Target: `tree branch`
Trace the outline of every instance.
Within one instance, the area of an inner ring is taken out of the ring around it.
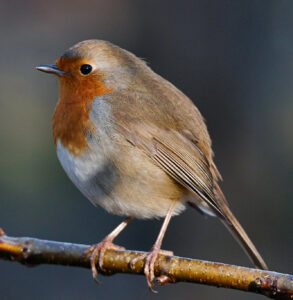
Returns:
[[[159,255],[155,265],[155,272],[158,284],[174,283],[182,281],[187,282],[197,283],[246,291],[262,294],[273,299],[293,299],[293,276],[275,272],[259,270],[224,264],[178,257]],[[13,237],[8,237],[0,228],[0,259],[4,259],[12,261],[17,261],[25,265],[52,264],[90,268],[88,245],[74,244],[43,240],[26,237],[17,238]],[[111,275],[117,273],[122,273],[143,274],[143,260],[138,260],[131,269],[129,263],[132,259],[140,256],[143,252],[131,251],[121,251],[107,250],[104,257],[103,267],[106,271],[101,270],[97,264],[98,271],[105,275]]]

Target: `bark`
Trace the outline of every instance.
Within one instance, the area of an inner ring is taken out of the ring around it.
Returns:
[[[186,282],[204,284],[213,286],[229,288],[261,294],[274,299],[293,299],[293,276],[270,271],[266,271],[225,264],[171,256],[159,255],[155,265],[155,274],[157,277],[157,283],[162,285],[168,283]],[[51,264],[90,268],[89,255],[91,254],[86,250],[91,246],[87,245],[75,244],[43,240],[27,237],[8,237],[0,228],[0,259],[6,259],[12,261],[17,261],[23,264],[31,266],[42,264]],[[143,269],[144,263],[143,259],[137,261],[131,269],[130,265],[130,261],[142,254],[142,252],[125,250],[121,251],[107,250],[104,257],[102,271],[97,264],[97,270],[104,275],[112,275],[116,273],[130,273],[139,275],[144,274]]]

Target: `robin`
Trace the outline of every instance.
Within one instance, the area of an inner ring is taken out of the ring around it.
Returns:
[[[221,176],[214,163],[211,142],[203,117],[189,98],[169,82],[151,70],[146,63],[131,53],[105,41],[99,40],[89,40],[78,43],[69,49],[52,65],[39,65],[37,70],[57,75],[59,82],[59,97],[53,116],[53,136],[59,160],[66,173],[79,190],[94,204],[98,204],[109,212],[117,215],[126,216],[126,219],[99,243],[91,247],[91,265],[94,278],[97,274],[96,265],[97,259],[102,269],[104,251],[109,248],[122,249],[112,242],[126,226],[132,218],[164,218],[158,237],[149,253],[145,255],[144,271],[148,285],[152,289],[154,277],[154,264],[161,249],[162,241],[171,217],[180,213],[189,205],[199,210],[206,215],[218,217],[239,241],[257,268],[267,269],[266,264],[242,227],[232,213],[218,183]]]

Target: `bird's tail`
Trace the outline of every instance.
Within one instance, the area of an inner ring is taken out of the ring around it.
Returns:
[[[215,186],[215,194],[219,201],[219,207],[223,215],[218,215],[223,223],[228,229],[244,249],[255,266],[257,268],[267,270],[268,268],[266,264],[256,248],[250,239],[241,225],[231,211],[228,205],[222,192],[217,184]]]

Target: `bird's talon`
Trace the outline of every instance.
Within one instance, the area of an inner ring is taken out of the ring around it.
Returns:
[[[97,276],[93,278],[96,283],[98,284],[102,283],[98,280]]]
[[[129,265],[132,270],[135,268],[135,264],[140,260],[144,260],[146,258],[147,254],[147,253],[140,255],[136,257],[131,260],[130,259]]]
[[[156,248],[153,248],[149,253],[145,254],[142,255],[132,260],[130,264],[132,267],[139,260],[143,258],[145,259],[144,271],[149,289],[154,293],[157,293],[157,291],[153,289],[154,281],[155,277],[155,273],[154,266],[155,268],[155,263],[159,254],[166,255],[173,255],[173,252],[168,251],[164,250],[160,250]]]
[[[95,272],[92,270],[92,276],[94,281],[98,284],[100,284],[100,282],[97,277],[98,273],[96,269]]]
[[[90,262],[92,273],[93,279],[98,283],[100,283],[98,279],[97,278],[98,272],[96,266],[97,260],[98,262],[99,267],[102,271],[106,272],[106,271],[103,267],[103,260],[105,252],[109,249],[118,250],[125,250],[125,248],[114,244],[110,241],[108,240],[104,240],[98,244],[93,245],[85,251],[87,252],[85,253],[91,253],[90,256]]]
[[[169,250],[161,250],[160,249],[159,254],[166,256],[174,256],[174,252]]]
[[[152,293],[157,294],[159,292],[156,290],[154,290],[152,286],[149,286],[149,288]]]

